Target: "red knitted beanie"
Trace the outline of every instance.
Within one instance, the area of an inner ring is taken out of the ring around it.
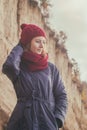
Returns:
[[[34,37],[41,36],[45,37],[46,39],[46,35],[44,31],[44,30],[36,25],[32,24],[22,24],[21,27],[22,31],[20,41],[22,45],[26,45],[31,42],[31,41]]]

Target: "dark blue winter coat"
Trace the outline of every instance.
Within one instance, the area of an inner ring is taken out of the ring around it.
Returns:
[[[19,43],[16,47],[14,47],[10,54],[7,58],[6,62],[3,65],[3,70],[2,68],[3,73],[7,75],[10,80],[12,81],[17,97],[17,103],[15,107],[7,126],[7,130],[58,130],[60,126],[61,127],[62,127],[64,122],[65,117],[67,108],[67,98],[65,88],[60,77],[59,72],[55,65],[51,64],[53,63],[48,63],[48,67],[46,69],[36,72],[28,72],[25,67],[21,64],[21,56],[23,52],[23,49]]]

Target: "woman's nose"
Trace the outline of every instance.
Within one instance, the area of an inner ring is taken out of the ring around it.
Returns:
[[[40,48],[43,48],[43,44],[44,43],[40,42]]]

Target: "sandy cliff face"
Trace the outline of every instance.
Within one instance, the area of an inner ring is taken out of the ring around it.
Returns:
[[[0,45],[0,130],[2,130],[4,129],[8,119],[16,103],[16,97],[12,84],[6,76],[1,72],[2,66],[2,65],[4,62],[11,49],[18,43],[18,39],[20,35],[20,24],[23,23],[37,23],[37,24],[45,29],[47,33],[49,44],[48,42],[47,47],[49,55],[49,60],[56,65],[59,69],[63,79],[68,96],[68,110],[66,119],[64,127],[64,130],[86,130],[87,128],[87,122],[86,124],[87,119],[87,115],[83,105],[81,101],[81,95],[78,90],[78,86],[77,82],[73,82],[72,79],[72,67],[69,62],[69,59],[66,52],[65,52],[60,48],[56,47],[56,42],[52,35],[51,37],[49,34],[50,30],[45,25],[44,20],[40,12],[40,9],[37,7],[30,5],[29,0],[0,0]]]

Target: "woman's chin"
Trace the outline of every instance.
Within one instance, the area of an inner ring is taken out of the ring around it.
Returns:
[[[35,52],[38,54],[39,54],[43,53],[40,51]]]

